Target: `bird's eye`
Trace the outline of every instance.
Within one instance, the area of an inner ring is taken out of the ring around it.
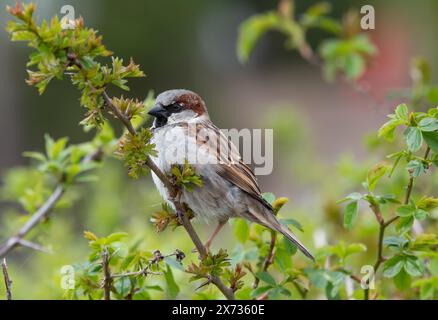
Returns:
[[[172,103],[174,104],[169,105],[167,109],[169,109],[167,110],[173,113],[181,111],[183,107],[181,104],[177,103]]]

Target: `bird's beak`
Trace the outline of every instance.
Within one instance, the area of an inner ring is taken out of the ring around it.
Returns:
[[[163,108],[163,106],[159,104],[156,104],[153,108],[148,111],[148,114],[153,116],[157,118],[167,118],[168,114],[167,115],[167,110]]]

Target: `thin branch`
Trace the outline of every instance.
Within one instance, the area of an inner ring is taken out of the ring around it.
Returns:
[[[4,258],[2,262],[2,267],[4,280],[5,284],[6,294],[7,300],[12,300],[12,281],[9,276],[8,269],[6,261],[6,258]]]
[[[64,194],[65,190],[64,186],[60,183],[54,190],[50,196],[46,201],[31,217],[25,224],[17,233],[16,235],[8,239],[4,245],[0,249],[0,258],[4,258],[7,254],[22,242],[23,238],[36,226],[38,225],[40,221],[47,217],[60,198]]]
[[[163,256],[159,250],[156,250],[154,253],[155,257],[148,262],[147,266],[137,271],[124,273],[116,274],[111,275],[111,278],[116,278],[134,276],[147,276],[148,274],[155,275],[162,275],[162,273],[159,273],[150,271],[151,266],[155,264],[168,257],[175,256],[177,256],[177,257],[178,262],[178,254],[179,255],[183,254],[183,258],[184,256],[185,255],[178,249],[173,253]]]
[[[53,254],[53,252],[51,249],[47,248],[44,247],[36,243],[30,241],[24,240],[26,239],[22,239],[20,240],[19,241],[19,245],[38,251],[40,251],[49,254]]]
[[[275,247],[277,236],[276,232],[271,231],[271,237],[270,244],[267,256],[265,258],[263,264],[262,271],[265,272],[267,271],[269,267],[273,262],[275,254]],[[259,284],[260,280],[257,276],[253,285],[253,289],[257,288]]]
[[[53,192],[45,202],[38,210],[34,212],[30,218],[18,232],[13,236],[6,241],[0,248],[0,258],[4,258],[11,251],[16,247],[20,245],[33,249],[41,251],[48,251],[40,246],[25,240],[24,239],[25,236],[43,220],[48,217],[48,216],[59,200],[65,192],[65,186],[61,181],[55,188]],[[100,154],[100,150],[98,150],[83,158],[82,163],[87,163],[96,159]]]
[[[405,198],[404,203],[405,205],[409,204],[410,198],[412,191],[414,183],[414,177],[410,177],[409,181]]]
[[[112,277],[110,272],[109,263],[110,259],[108,249],[106,248],[105,247],[102,253],[102,267],[104,275],[103,282],[102,286],[104,290],[104,299],[106,300],[110,300],[110,295],[112,284]]]

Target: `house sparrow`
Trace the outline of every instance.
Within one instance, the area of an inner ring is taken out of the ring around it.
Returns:
[[[313,260],[313,256],[288,228],[280,223],[274,214],[272,206],[262,198],[261,192],[252,170],[243,162],[237,149],[231,141],[211,122],[204,102],[198,94],[188,90],[177,89],[166,91],[157,96],[155,106],[147,112],[155,118],[152,129],[153,137],[151,142],[155,144],[158,154],[153,159],[158,167],[165,173],[170,173],[173,165],[182,165],[187,161],[201,178],[203,182],[202,187],[196,187],[190,192],[184,189],[181,194],[181,201],[189,206],[196,216],[208,221],[217,221],[218,225],[206,243],[208,249],[213,239],[230,217],[237,217],[246,219],[281,233],[295,245],[308,257]],[[152,173],[153,180],[162,197],[172,206],[167,190],[162,182],[156,175]]]

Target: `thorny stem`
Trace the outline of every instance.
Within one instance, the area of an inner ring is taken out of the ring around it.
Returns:
[[[12,300],[12,282],[9,276],[8,269],[6,261],[6,258],[4,258],[2,262],[2,268],[5,285],[6,294],[7,300]]]
[[[399,216],[395,216],[386,221],[383,218],[379,206],[375,204],[370,205],[370,206],[375,215],[377,220],[379,224],[379,232],[378,245],[377,256],[376,261],[374,265],[374,276],[378,270],[381,265],[386,259],[383,255],[383,243],[385,231],[387,227],[397,220],[398,220]],[[406,191],[404,202],[404,206],[405,205],[409,204],[414,184],[414,177],[410,176]],[[369,287],[364,290],[364,299],[367,300],[369,299]],[[430,152],[430,147],[427,147],[424,157],[426,161]]]

